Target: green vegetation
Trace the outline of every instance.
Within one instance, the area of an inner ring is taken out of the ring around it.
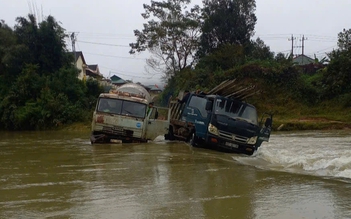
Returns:
[[[305,129],[350,128],[351,120],[350,110],[351,106],[351,30],[344,30],[339,34],[338,49],[328,54],[328,66],[325,58],[305,67],[298,66],[292,62],[292,58],[280,53],[275,55],[261,39],[252,39],[256,22],[255,10],[256,6],[255,0],[232,0],[203,1],[203,7],[197,6],[189,7],[190,0],[167,0],[159,2],[152,0],[150,5],[144,4],[145,11],[142,15],[146,22],[143,30],[135,30],[136,42],[130,44],[132,53],[148,51],[154,56],[146,64],[155,71],[162,72],[167,83],[167,87],[158,99],[165,105],[170,96],[174,96],[183,89],[208,91],[223,80],[236,78],[239,83],[256,85],[260,93],[246,100],[257,107],[259,112],[274,112],[274,129],[288,130]],[[69,54],[64,41],[66,36],[63,28],[50,16],[38,24],[33,14],[26,18],[19,17],[14,28],[10,28],[5,22],[0,22],[0,129],[13,130],[41,130],[62,127],[70,130],[70,124],[79,124],[72,128],[89,128],[92,113],[98,94],[103,91],[94,80],[82,81],[77,78],[78,71],[73,64],[73,56]]]
[[[29,15],[28,18],[20,17],[16,19],[17,23],[13,30],[2,21],[0,25],[0,129],[11,130],[37,130],[50,129],[77,122],[87,121],[91,119],[92,108],[94,107],[97,96],[101,91],[101,89],[95,80],[82,81],[77,78],[78,71],[74,66],[74,57],[66,50],[64,38],[66,37],[63,29],[55,20],[52,16],[48,16],[43,22],[38,23],[33,15]]]
[[[161,51],[153,63],[159,63],[157,70],[164,67],[163,72],[168,85],[160,97],[162,104],[166,104],[170,96],[176,96],[181,89],[208,91],[223,80],[236,78],[238,82],[248,85],[253,83],[261,93],[246,100],[256,106],[259,112],[271,112],[275,113],[274,122],[274,128],[283,130],[341,128],[350,128],[351,120],[350,108],[351,104],[351,76],[350,72],[351,60],[351,30],[345,30],[338,34],[338,43],[339,49],[330,53],[326,58],[319,60],[315,57],[315,63],[302,67],[293,63],[292,57],[288,57],[281,53],[274,55],[261,39],[252,40],[256,18],[254,13],[256,6],[255,0],[226,0],[212,1],[204,0],[202,8],[198,6],[186,7],[191,2],[187,0],[169,0],[160,2],[151,1],[151,5],[144,5],[145,12],[142,17],[147,20],[143,31],[134,30],[138,42],[130,44],[133,52],[154,51]],[[186,66],[178,67],[180,63],[184,63],[190,56],[193,60]],[[150,11],[156,12],[152,18]],[[148,66],[155,69],[155,65]],[[184,22],[185,16],[188,22]],[[196,23],[200,25],[189,25]],[[328,65],[324,64],[329,61]]]

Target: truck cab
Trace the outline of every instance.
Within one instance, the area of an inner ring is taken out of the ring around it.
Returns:
[[[149,140],[154,140],[157,136],[162,135],[168,132],[169,124],[169,111],[167,108],[157,107],[156,106],[148,109],[151,99],[149,94],[144,88],[137,84],[127,84],[114,91],[100,94],[97,103],[93,116],[92,123],[91,143],[101,143],[120,142],[125,143],[142,142],[146,142]]]
[[[179,103],[174,103],[170,106],[172,111],[170,131],[166,138],[184,139],[190,142],[193,146],[208,146],[219,149],[224,149],[227,151],[247,154],[252,155],[261,145],[263,141],[268,141],[270,136],[272,124],[272,114],[264,114],[259,124],[258,117],[256,109],[253,105],[234,98],[229,98],[218,95],[209,95],[191,94],[184,106],[175,106]],[[265,124],[261,123],[265,120]]]

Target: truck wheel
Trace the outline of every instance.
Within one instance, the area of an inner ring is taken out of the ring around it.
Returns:
[[[165,140],[174,140],[173,127],[174,126],[170,126],[169,129],[168,133],[166,134],[165,134],[164,138],[165,136]]]
[[[245,154],[250,156],[254,154],[254,153],[257,149],[256,150],[248,151],[245,152]]]
[[[193,132],[191,137],[190,142],[191,146],[196,147],[198,146],[197,138],[195,132]]]

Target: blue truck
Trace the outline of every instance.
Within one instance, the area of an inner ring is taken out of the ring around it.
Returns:
[[[273,116],[271,113],[263,113],[259,123],[256,107],[242,100],[256,92],[249,93],[252,87],[244,88],[233,85],[235,81],[227,81],[208,93],[190,93],[186,102],[182,103],[178,100],[171,100],[169,103],[171,114],[169,130],[165,137],[166,140],[179,140],[189,142],[192,146],[199,147],[208,147],[216,149],[221,149],[225,151],[251,155],[259,148],[264,141],[269,141],[272,128]]]

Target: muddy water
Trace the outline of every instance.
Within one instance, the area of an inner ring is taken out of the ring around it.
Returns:
[[[326,132],[274,133],[270,142],[263,145],[257,153],[250,157],[242,155],[229,154],[192,147],[186,144],[177,142],[165,142],[160,139],[152,143],[124,145],[89,145],[89,133],[81,132],[42,132],[0,133],[0,218],[277,218],[351,218],[351,131],[335,132]]]

